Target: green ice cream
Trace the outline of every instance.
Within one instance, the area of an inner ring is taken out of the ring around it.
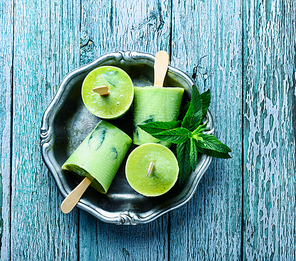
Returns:
[[[134,95],[134,88],[131,79],[126,72],[121,69],[117,67],[111,66],[102,66],[92,71],[88,74],[84,80],[82,87],[82,98],[85,105],[90,112],[99,117],[104,119],[108,119],[117,118],[123,115],[130,107],[132,103]],[[102,96],[99,94],[93,91],[93,88],[100,86],[107,86],[109,90],[110,94]]]
[[[92,186],[100,192],[104,194],[108,191],[109,187],[119,168],[132,142],[131,138],[121,130],[106,121],[101,121],[85,139],[69,158],[67,160],[62,167],[62,169],[71,171],[88,178],[92,180]]]
[[[127,160],[126,167],[126,176],[129,183],[135,191],[143,195],[152,197],[161,195],[165,193],[171,189],[175,183],[178,178],[179,169],[177,160],[171,150],[164,146],[159,144],[148,143],[140,146],[133,150],[129,156]],[[147,171],[151,161],[154,165],[151,175],[147,176]]]
[[[161,88],[157,87],[135,87],[134,108],[134,113],[133,120],[134,124],[133,141],[134,144],[139,145],[147,143],[160,143],[166,146],[171,144],[167,142],[160,141],[144,131],[138,127],[138,124],[143,124],[154,121],[174,121],[178,119],[181,104],[184,91],[184,88],[166,87]]]

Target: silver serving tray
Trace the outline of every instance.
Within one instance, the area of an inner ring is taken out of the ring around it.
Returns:
[[[146,53],[132,52],[107,53],[91,63],[76,70],[67,75],[60,85],[56,95],[44,113],[41,128],[41,151],[43,159],[51,173],[61,193],[65,198],[77,185],[81,179],[72,173],[61,170],[61,166],[100,120],[89,112],[83,104],[81,96],[81,88],[83,80],[90,71],[100,66],[109,65],[120,67],[130,75],[135,86],[143,86],[152,85],[154,76],[154,56]],[[211,157],[200,154],[197,168],[182,187],[175,186],[168,192],[162,196],[150,198],[142,196],[133,190],[126,181],[124,169],[125,165],[125,159],[122,164],[106,195],[101,194],[92,188],[88,188],[78,203],[78,207],[88,212],[102,221],[117,224],[132,225],[148,223],[169,211],[179,207],[187,202],[194,194],[201,178],[211,162]],[[163,86],[181,86],[185,89],[184,98],[184,103],[191,98],[191,87],[195,84],[191,78],[179,69],[170,66]],[[122,118],[109,121],[132,137],[132,107]],[[214,133],[214,127],[212,115],[208,112],[208,133]],[[136,147],[132,145],[129,152]]]

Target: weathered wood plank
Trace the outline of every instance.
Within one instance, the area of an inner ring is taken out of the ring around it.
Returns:
[[[42,161],[39,146],[39,131],[43,112],[53,97],[62,78],[71,70],[79,65],[79,34],[80,1],[19,1],[15,3],[14,14],[14,39],[13,120],[12,189],[11,212],[11,260],[76,260],[78,255],[77,238],[77,225],[78,219],[77,210],[68,215],[62,214],[60,210],[61,197],[53,180]]]
[[[82,64],[86,63],[103,54],[123,50],[142,51],[155,54],[158,50],[163,49],[169,51],[170,38],[171,10],[170,4],[165,2],[139,0],[141,1],[116,1],[101,1],[99,6],[96,1],[82,1],[83,5],[82,22],[82,37],[81,60]],[[96,220],[81,210],[80,215],[80,228],[79,232],[80,240],[80,256],[81,260],[92,260],[96,259],[115,260],[168,260],[168,216],[166,215],[147,225],[132,227],[125,227],[106,224]]]
[[[181,209],[173,211],[171,215],[170,252],[171,260],[201,260],[237,260],[241,257],[242,184],[242,132],[241,128],[242,112],[242,32],[241,5],[240,1],[222,1],[218,0],[204,1],[191,1],[173,1],[172,59],[175,66],[180,68],[192,75],[193,67],[198,65],[197,72],[197,81],[200,90],[210,89],[212,94],[212,100],[210,108],[214,118],[215,126],[215,136],[228,145],[233,151],[231,160],[214,159],[209,169],[204,175],[197,189],[195,196]]]
[[[143,0],[130,2],[129,1],[114,0],[110,1],[101,1],[98,6],[97,1],[83,1],[82,19],[81,54],[81,60],[83,64],[87,63],[105,53],[126,50],[149,52],[155,54],[160,48],[169,51],[170,43],[170,30],[171,20],[169,3],[162,3],[156,0],[150,1]]]
[[[0,260],[10,260],[10,177],[11,169],[10,171],[11,157],[11,115],[12,75],[12,64],[13,42],[13,1],[5,1],[0,3],[0,19],[1,29],[0,40],[1,44],[0,49],[0,150],[1,148],[0,155]]]
[[[295,1],[244,1],[244,66],[245,70],[244,85],[244,159],[245,163],[244,182],[244,258],[248,260],[295,260],[296,256],[295,241],[295,196],[296,192],[295,183],[295,87],[295,62],[296,26],[295,21],[296,5]]]

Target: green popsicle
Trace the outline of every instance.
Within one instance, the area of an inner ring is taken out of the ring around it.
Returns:
[[[177,88],[167,87],[163,88],[163,83],[168,69],[169,57],[168,53],[165,51],[160,51],[155,55],[154,72],[154,86],[146,87],[135,87],[134,108],[134,113],[133,120],[134,124],[133,141],[134,144],[139,145],[152,142],[153,143],[160,143],[169,147],[171,143],[160,141],[156,139],[138,127],[138,124],[143,124],[154,121],[174,121],[178,119],[179,112],[184,90],[183,88]]]
[[[132,141],[130,137],[119,129],[106,121],[101,121],[67,160],[63,165],[62,169],[68,170],[76,173],[82,176],[87,177],[92,181],[91,185],[100,192],[106,194],[114,177],[131,144]]]
[[[111,66],[102,66],[91,71],[86,77],[82,85],[82,98],[85,105],[90,112],[99,117],[104,119],[108,119],[117,118],[123,115],[130,107],[132,103],[134,94],[133,84],[130,78],[127,73],[123,70],[117,67]],[[105,95],[101,95],[93,90],[99,87],[103,87],[104,86],[108,87],[109,94]]]
[[[132,151],[127,160],[126,167],[126,177],[129,183],[134,190],[143,195],[152,197],[161,195],[165,193],[171,189],[177,181],[178,177],[179,169],[177,160],[171,150],[164,146],[160,144],[151,143],[147,143],[138,147]],[[147,173],[149,166],[153,166],[151,173]]]
[[[174,121],[178,119],[179,112],[184,90],[183,88],[174,88],[166,87],[162,88],[156,87],[135,87],[134,108],[134,114],[133,119],[134,123],[133,142],[134,144],[139,145],[147,143],[160,143],[166,146],[171,144],[167,142],[160,141],[144,131],[137,126],[138,124],[142,124],[154,121]]]

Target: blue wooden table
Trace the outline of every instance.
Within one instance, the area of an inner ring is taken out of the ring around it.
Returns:
[[[0,228],[1,260],[241,260],[296,260],[295,158],[296,112],[296,1],[208,0],[163,1],[85,0],[3,0],[0,4],[1,33],[0,58],[0,142],[1,146],[0,171]],[[212,93],[211,111],[215,121],[215,135],[232,149],[232,160],[214,159],[210,167],[203,177],[193,198],[185,205],[168,213],[149,224],[137,226],[117,226],[102,222],[76,207],[68,216],[60,212],[60,205],[63,199],[41,158],[39,143],[39,137],[42,113],[56,93],[59,84],[67,73],[106,53],[122,50],[144,51],[154,54],[161,49],[169,51],[171,64],[194,76],[201,91],[210,89]]]

